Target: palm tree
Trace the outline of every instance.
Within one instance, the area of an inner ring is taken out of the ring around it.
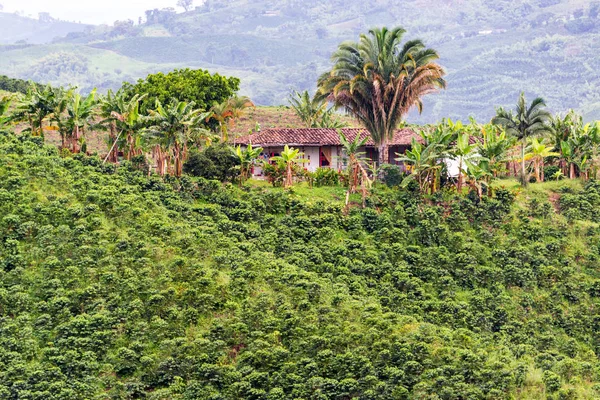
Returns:
[[[362,34],[358,43],[350,42],[342,43],[332,57],[334,64],[332,70],[319,78],[319,94],[329,99],[337,107],[343,108],[357,119],[368,131],[379,150],[379,165],[388,162],[388,144],[393,138],[396,129],[411,108],[416,107],[422,112],[422,97],[446,86],[444,69],[434,62],[439,57],[436,51],[429,49],[419,40],[407,41],[402,47],[402,41],[405,30],[401,28],[390,29],[371,29],[368,34]]]
[[[66,111],[67,115],[67,126],[71,127],[70,140],[70,147],[73,153],[78,153],[80,150],[81,141],[85,139],[85,128],[90,124],[92,119],[95,115],[96,97],[95,99],[96,92],[95,88],[89,95],[84,98],[78,93],[71,96],[67,99]]]
[[[296,114],[300,119],[306,128],[313,128],[317,127],[318,122],[327,110],[327,103],[326,99],[315,95],[312,98],[307,90],[306,90],[302,92],[293,91],[289,98],[290,105]]]
[[[178,101],[174,99],[165,108],[158,100],[156,103],[156,109],[150,111],[150,120],[152,124],[148,131],[148,137],[153,145],[154,154],[157,161],[159,174],[163,175],[167,173],[171,158],[174,164],[174,175],[178,177],[182,175],[183,169],[183,164],[187,158],[188,150],[188,144],[193,138],[194,133],[203,129],[203,122],[210,114],[194,108],[195,104],[194,102],[187,103]]]
[[[284,164],[286,169],[286,177],[284,181],[284,188],[287,188],[293,186],[293,170],[295,166],[299,163],[308,161],[302,158],[304,154],[299,151],[299,149],[289,148],[288,145],[285,145],[283,150],[279,156],[272,157],[271,160]]]
[[[543,99],[538,97],[528,107],[526,103],[525,95],[522,91],[516,109],[516,113],[510,112],[501,107],[497,111],[497,115],[493,118],[492,123],[503,126],[508,134],[514,135],[517,139],[521,140],[521,183],[526,186],[527,182],[525,164],[525,154],[526,142],[528,138],[545,134],[552,133],[552,128],[550,125],[552,118],[551,114],[545,109],[546,105]]]
[[[532,151],[525,156],[528,159],[533,159],[536,177],[536,182],[543,182],[545,178],[544,175],[544,160],[549,157],[559,156],[560,154],[557,152],[552,151],[552,147],[545,145],[543,139],[539,140],[536,138],[532,138],[530,149]]]
[[[232,149],[233,154],[238,160],[240,164],[240,186],[244,185],[243,184],[249,176],[251,171],[251,168],[255,165],[263,150],[262,146],[254,148],[249,144],[246,149],[242,150],[241,145],[239,145]]]

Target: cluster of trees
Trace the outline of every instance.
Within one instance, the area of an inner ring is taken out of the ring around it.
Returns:
[[[227,141],[227,127],[243,115],[244,110],[254,105],[248,98],[235,96],[240,80],[210,74],[206,71],[179,70],[166,74],[151,75],[134,85],[127,84],[116,93],[109,91],[106,96],[97,96],[95,90],[84,97],[74,89],[31,86],[26,94],[15,99],[13,108],[6,107],[7,114],[0,123],[27,123],[25,130],[43,138],[45,131],[57,131],[61,138],[61,148],[73,153],[86,152],[86,132],[104,130],[109,132],[106,145],[109,150],[104,160],[116,163],[121,158],[131,161],[138,156],[145,163],[150,153],[156,165],[156,172],[163,176],[167,174],[181,176],[184,164],[188,156],[188,146],[200,147],[204,144],[218,141],[219,133],[222,140]]]

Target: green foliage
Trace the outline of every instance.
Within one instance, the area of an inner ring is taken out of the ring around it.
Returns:
[[[315,171],[314,176],[314,182],[315,186],[319,187],[328,186],[336,186],[340,184],[340,177],[339,173],[335,170],[331,168],[320,168]]]
[[[1,134],[0,143],[0,397],[10,399],[83,399],[106,398],[191,399],[473,399],[536,398],[598,398],[593,386],[599,382],[598,301],[600,290],[597,274],[600,232],[592,220],[584,219],[585,229],[566,222],[563,215],[528,216],[512,211],[515,193],[499,188],[493,197],[443,196],[425,201],[414,193],[377,186],[365,207],[344,209],[343,200],[330,197],[340,188],[307,189],[331,194],[325,201],[266,186],[241,188],[191,176],[164,179],[138,171],[127,163],[118,168],[81,154],[61,159],[55,147],[44,146],[39,138]],[[570,209],[589,203],[594,215],[600,207],[597,183],[590,183],[583,192],[569,193],[581,197]],[[230,147],[221,147],[224,154],[233,157]]]
[[[0,75],[0,90],[7,91],[7,92],[16,93],[27,94],[32,84],[33,83],[23,80],[10,78],[4,75]],[[42,85],[36,84],[38,87],[38,89],[43,89]]]
[[[145,113],[154,107],[157,100],[166,105],[173,98],[183,102],[194,102],[199,109],[207,111],[215,103],[222,103],[234,95],[239,89],[239,79],[234,77],[226,78],[216,73],[212,74],[206,70],[179,69],[166,74],[162,73],[148,75],[145,79],[138,80],[136,84],[124,83],[123,90],[131,97],[136,94],[146,94],[140,105],[141,112]]]
[[[187,174],[197,177],[224,182],[232,182],[238,174],[236,168],[239,164],[239,160],[233,154],[227,144],[214,144],[201,150],[192,149],[188,158],[183,167],[183,171]]]
[[[401,185],[405,177],[405,175],[402,171],[400,167],[397,165],[388,164],[384,164],[381,168],[383,178],[383,182],[389,187],[397,187]]]

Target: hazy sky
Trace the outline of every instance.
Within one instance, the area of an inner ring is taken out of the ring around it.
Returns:
[[[38,12],[48,12],[54,17],[66,20],[97,24],[106,23],[111,23],[118,19],[134,19],[137,23],[137,18],[144,15],[144,11],[149,9],[167,7],[175,7],[177,0],[0,0],[5,12],[23,11],[25,14],[37,17]],[[194,3],[201,3],[201,1],[197,1]]]

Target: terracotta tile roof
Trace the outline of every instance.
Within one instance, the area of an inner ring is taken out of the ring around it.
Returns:
[[[289,145],[290,146],[341,146],[337,129],[315,128],[271,128],[263,131],[235,139],[235,144],[247,144],[251,143],[261,147]],[[395,133],[394,139],[390,145],[398,145],[403,146],[410,145],[413,138],[420,140],[420,135],[409,129],[402,129]],[[369,137],[368,133],[365,129],[357,128],[343,128],[342,131],[349,141],[353,141],[357,134],[363,138]],[[366,144],[368,146],[375,146],[370,137]]]

